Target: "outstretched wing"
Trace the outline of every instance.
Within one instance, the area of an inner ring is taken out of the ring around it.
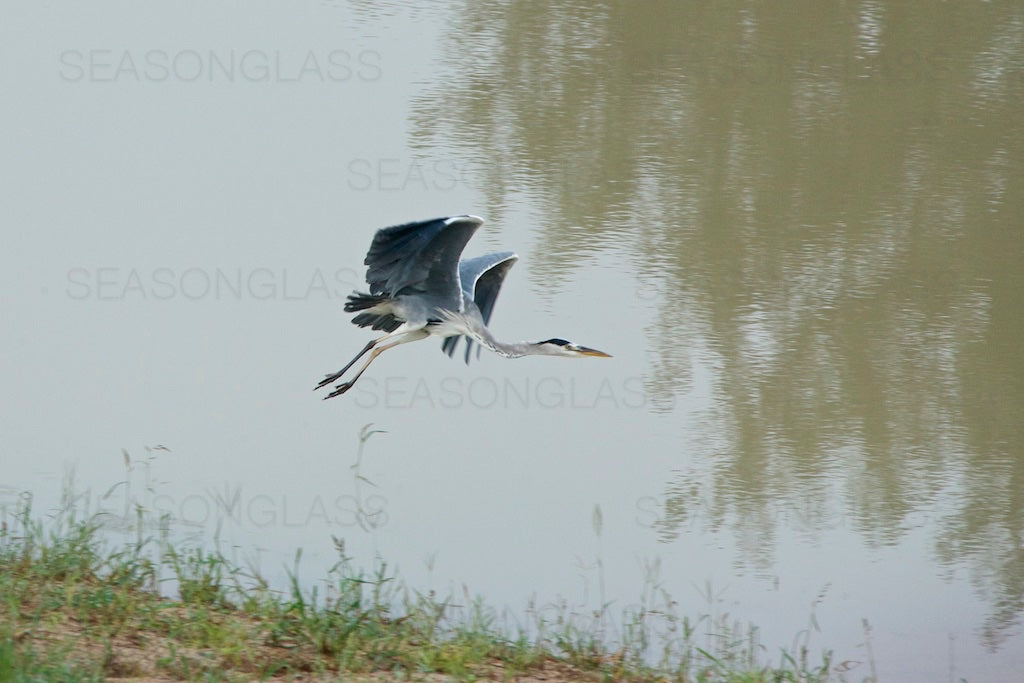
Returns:
[[[459,269],[463,289],[467,294],[472,293],[472,298],[479,309],[484,323],[488,324],[493,311],[494,305],[508,271],[518,261],[518,256],[513,252],[499,252],[461,261]],[[460,337],[447,337],[443,342],[442,350],[452,357]],[[466,347],[465,360],[468,365],[474,342],[470,339],[465,337]],[[476,353],[479,357],[479,347]]]
[[[465,260],[460,263],[460,276],[465,290],[473,292],[473,298],[481,312],[485,324],[489,323],[496,299],[509,270],[518,260],[518,256],[513,252],[500,252]]]
[[[462,295],[458,263],[465,245],[483,222],[480,217],[465,215],[409,223],[381,229],[375,235],[364,262],[368,266],[366,280],[370,286],[371,294],[392,297],[411,292],[428,293],[433,296],[460,304]]]

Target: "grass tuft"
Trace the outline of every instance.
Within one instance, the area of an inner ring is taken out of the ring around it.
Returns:
[[[805,638],[770,664],[755,628],[733,622],[726,616],[685,616],[656,580],[656,567],[650,570],[639,604],[612,620],[610,604],[581,615],[564,603],[529,609],[530,628],[508,629],[499,612],[468,592],[442,597],[409,589],[381,561],[369,572],[359,569],[337,541],[339,559],[327,576],[325,591],[303,589],[298,579],[299,552],[285,592],[273,591],[262,577],[241,568],[220,553],[195,546],[176,547],[166,539],[142,539],[122,547],[107,547],[100,518],[76,519],[73,512],[59,513],[46,524],[32,518],[32,498],[25,496],[14,514],[5,514],[0,525],[0,681],[98,681],[112,678],[200,680],[349,680],[510,680],[530,676],[550,681],[807,682],[845,680],[846,668],[833,666],[830,651],[813,658]],[[612,622],[622,624],[614,641],[607,636]],[[599,534],[601,521],[598,508],[593,522]]]

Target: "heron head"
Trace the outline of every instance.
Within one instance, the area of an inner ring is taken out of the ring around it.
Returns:
[[[576,344],[567,340],[557,338],[553,338],[544,341],[538,342],[536,347],[543,348],[545,353],[552,355],[572,357],[581,357],[585,356],[600,357],[611,357],[610,354],[594,349]]]

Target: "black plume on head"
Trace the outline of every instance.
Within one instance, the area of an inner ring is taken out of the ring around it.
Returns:
[[[553,338],[538,343],[543,344],[552,344],[560,346],[566,346],[570,344],[570,342],[566,340],[557,338]]]

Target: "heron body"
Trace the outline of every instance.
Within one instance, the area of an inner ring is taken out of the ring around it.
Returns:
[[[321,388],[340,378],[366,353],[371,354],[352,379],[339,384],[324,398],[330,398],[347,392],[375,358],[389,348],[434,336],[442,339],[442,350],[452,357],[460,338],[465,339],[465,361],[469,362],[474,344],[492,351],[507,358],[536,355],[609,357],[605,353],[556,338],[538,342],[500,343],[491,333],[488,326],[498,294],[509,270],[519,258],[514,252],[500,252],[461,260],[462,250],[483,222],[478,216],[464,215],[415,222],[384,228],[376,233],[366,257],[368,293],[355,292],[346,300],[345,311],[356,314],[351,321],[356,325],[384,331],[384,335],[370,341],[342,370],[327,375],[315,388]]]

